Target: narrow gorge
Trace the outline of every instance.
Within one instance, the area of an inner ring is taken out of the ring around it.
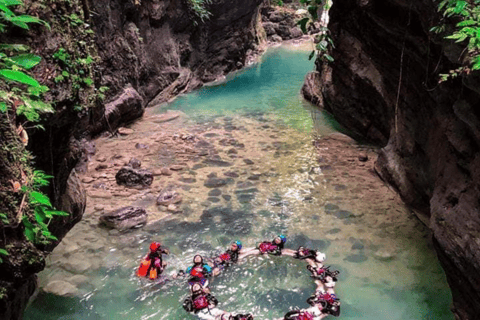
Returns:
[[[0,248],[8,253],[0,256],[0,319],[195,319],[180,307],[188,286],[170,275],[186,268],[196,253],[211,257],[237,239],[247,248],[281,233],[287,236],[286,248],[296,249],[302,245],[325,252],[328,266],[341,271],[336,293],[342,304],[342,319],[476,319],[480,309],[479,175],[480,115],[477,71],[439,83],[439,74],[458,68],[465,48],[429,31],[443,21],[435,0],[335,0],[330,10],[329,34],[334,44],[331,63],[309,60],[316,33],[324,31],[316,21],[305,36],[296,22],[310,15],[303,1],[223,0],[24,0],[24,6],[13,7],[16,14],[37,17],[48,23],[23,30],[17,25],[0,33],[0,43],[26,44],[43,60],[28,73],[50,88],[44,95],[46,102],[53,103],[56,112],[47,114],[40,130],[14,111],[19,104],[9,92],[12,83],[0,77],[1,101],[13,104],[15,108],[0,112],[0,198]],[[240,262],[210,283],[223,311],[253,313],[256,319],[276,319],[292,309],[305,309],[305,301],[314,290],[308,271],[294,260],[261,257]],[[36,169],[53,176],[49,186],[41,188],[55,208],[71,215],[54,217],[47,227],[58,240],[33,243],[27,240],[22,215],[35,219],[35,204],[25,200],[27,186],[35,179]],[[159,282],[136,277],[135,272],[151,241],[160,241],[170,249],[166,271]],[[136,216],[126,220],[117,213]]]
[[[336,0],[332,8],[330,28],[336,47],[332,52],[336,62],[330,66],[319,66],[317,72],[309,74],[303,91],[307,97],[330,112],[357,137],[383,146],[374,167],[380,177],[394,187],[405,202],[414,208],[418,217],[432,230],[435,247],[453,293],[454,313],[458,319],[476,319],[480,310],[480,253],[478,233],[480,229],[479,150],[480,109],[477,72],[444,82],[439,82],[439,74],[458,68],[462,59],[463,47],[430,32],[431,28],[440,24],[441,16],[437,11],[437,3],[433,1],[374,1]]]

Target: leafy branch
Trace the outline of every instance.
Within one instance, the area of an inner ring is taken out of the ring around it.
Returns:
[[[443,18],[441,24],[430,29],[430,31],[439,34],[445,34],[447,28],[446,19],[455,19],[460,21],[456,23],[449,35],[444,36],[445,39],[453,40],[457,43],[465,45],[464,54],[464,62],[462,66],[454,70],[449,71],[449,73],[440,75],[440,82],[456,77],[462,74],[468,74],[474,70],[480,70],[480,0],[472,0],[468,1],[460,0],[441,0],[438,5],[438,11],[443,13]]]
[[[65,212],[56,210],[55,209],[46,195],[39,191],[41,188],[49,185],[49,180],[53,176],[46,175],[43,171],[38,170],[34,171],[32,182],[30,185],[26,185],[22,187],[22,191],[24,192],[28,199],[30,206],[33,210],[33,216],[25,215],[20,218],[25,228],[24,233],[28,240],[36,244],[40,243],[45,244],[52,240],[54,241],[58,240],[48,229],[48,225],[55,216],[68,216],[69,214]]]
[[[302,19],[297,22],[303,33],[307,33],[309,28],[316,29],[315,24],[320,18],[321,23],[320,31],[315,40],[316,44],[315,49],[309,54],[309,60],[311,60],[316,54],[317,60],[325,62],[333,62],[334,58],[330,54],[331,49],[335,47],[332,39],[329,34],[329,30],[327,26],[328,16],[328,12],[331,6],[331,0],[300,0],[300,2],[306,5],[309,16]],[[322,16],[320,17],[318,13],[322,8]]]
[[[49,90],[48,87],[42,85],[35,79],[28,74],[28,71],[40,63],[41,57],[27,52],[29,48],[27,46],[15,44],[0,44],[0,87],[8,90],[0,90],[0,112],[5,113],[10,109],[15,111],[16,115],[25,117],[27,121],[34,122],[39,122],[41,113],[51,113],[54,111],[51,105],[43,101],[42,96]],[[6,23],[28,30],[29,28],[28,23],[38,23],[50,27],[47,23],[35,17],[27,15],[17,15],[10,9],[11,7],[24,4],[19,0],[0,0],[0,32],[4,33],[8,30]]]

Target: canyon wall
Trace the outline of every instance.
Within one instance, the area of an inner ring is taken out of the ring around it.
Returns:
[[[439,74],[457,68],[464,46],[452,44],[441,36],[430,33],[430,28],[439,24],[440,19],[436,3],[429,0],[335,0],[330,13],[330,28],[335,47],[332,52],[335,62],[329,65],[319,64],[317,71],[308,75],[303,90],[307,98],[328,111],[357,138],[370,141],[383,147],[376,162],[376,169],[380,177],[395,187],[406,203],[416,209],[417,214],[432,230],[435,247],[453,293],[453,311],[457,319],[477,319],[480,312],[480,125],[479,89],[477,71],[439,84]]]
[[[60,240],[48,245],[33,245],[24,238],[22,223],[6,224],[0,221],[0,230],[4,236],[0,240],[0,248],[7,248],[9,253],[0,265],[0,319],[21,319],[23,310],[35,288],[35,274],[44,268],[46,256],[82,216],[86,205],[86,195],[73,169],[83,170],[82,166],[95,151],[95,145],[88,140],[105,131],[115,132],[118,127],[126,124],[141,116],[147,104],[155,105],[167,101],[176,95],[190,90],[244,66],[248,58],[260,52],[265,39],[259,11],[262,0],[214,0],[206,8],[212,15],[204,21],[200,20],[186,0],[109,0],[35,1],[25,0],[25,6],[19,10],[47,21],[52,28],[34,27],[28,33],[14,29],[10,33],[2,35],[2,43],[26,43],[44,60],[32,71],[38,80],[51,88],[45,99],[55,103],[56,113],[47,117],[44,130],[32,129],[27,130],[30,139],[27,148],[34,157],[32,166],[54,176],[50,188],[46,190],[56,207],[69,212],[70,217],[53,220],[48,229]],[[14,155],[21,157],[25,149],[16,131],[21,119],[0,113],[0,135],[2,146],[19,153],[2,152],[0,164],[2,211],[13,217],[21,206],[21,194],[11,188],[9,180],[21,181],[21,171],[15,167]],[[104,94],[98,90],[103,87],[109,89]]]

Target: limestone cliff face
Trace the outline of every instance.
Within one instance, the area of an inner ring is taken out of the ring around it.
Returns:
[[[329,111],[356,136],[383,145],[375,167],[380,176],[396,188],[406,202],[416,208],[419,216],[431,227],[439,259],[446,272],[448,281],[453,293],[454,303],[453,311],[458,319],[477,319],[480,312],[480,240],[480,116],[478,84],[473,74],[468,77],[438,84],[438,74],[456,68],[463,47],[456,47],[429,33],[429,29],[438,23],[436,4],[429,0],[335,0],[331,12],[330,28],[336,47],[332,52],[335,62],[330,66],[320,66],[318,71],[309,75],[304,88],[305,96]]]
[[[190,90],[229,72],[243,67],[247,56],[259,51],[259,45],[262,40],[259,11],[262,0],[214,0],[207,8],[211,13],[210,19],[204,22],[198,21],[188,5],[188,0],[81,0],[44,2],[25,0],[24,10],[49,22],[52,26],[51,30],[33,28],[29,40],[12,33],[11,42],[28,42],[36,53],[43,56],[43,62],[33,70],[38,79],[51,88],[47,98],[56,102],[57,112],[49,118],[44,130],[30,131],[29,149],[35,157],[35,167],[55,176],[49,194],[57,208],[73,213],[67,218],[54,220],[48,228],[60,239],[82,218],[86,203],[86,195],[74,171],[80,162],[95,152],[95,146],[87,139],[106,130],[111,131],[141,116],[147,103],[162,103],[182,92]],[[20,319],[29,297],[35,289],[35,274],[44,268],[44,258],[56,244],[36,247],[24,239],[22,225],[6,226],[0,223],[0,233],[7,235],[0,240],[0,247],[8,246],[10,254],[0,266],[0,319]],[[73,58],[62,66],[72,72],[81,55],[74,57],[77,50],[98,59],[82,76],[92,77],[96,87],[109,86],[104,103],[99,103],[92,85],[74,96],[71,82],[54,79],[63,72],[52,56],[62,48],[66,48]],[[23,150],[15,128],[16,124],[6,120],[5,115],[0,114],[0,140],[2,145]],[[1,191],[18,197],[7,185],[9,179],[19,179],[20,171],[14,171],[7,154],[0,154],[0,175],[3,179]],[[20,201],[16,198],[6,201],[2,194],[1,203],[15,212]],[[84,32],[91,27],[93,33]]]
[[[244,66],[247,53],[252,52],[258,48],[259,40],[256,27],[259,20],[259,6],[262,0],[216,0],[206,7],[211,13],[211,18],[203,23],[197,19],[185,1],[171,0],[148,0],[136,1],[100,0],[91,3],[91,20],[96,33],[98,50],[102,60],[101,68],[102,78],[102,85],[108,86],[117,92],[130,83],[148,103],[164,90],[166,92],[153,103],[160,103],[183,91],[198,87],[201,83],[214,80],[220,76]]]

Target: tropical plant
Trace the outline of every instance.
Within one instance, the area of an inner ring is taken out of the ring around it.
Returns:
[[[315,28],[315,22],[319,20],[318,12],[322,9],[323,11],[323,15],[327,15],[329,10],[331,6],[331,0],[300,0],[300,2],[306,5],[309,16],[302,19],[297,22],[301,29],[303,33],[307,33],[309,27]],[[312,51],[309,56],[309,61],[316,55],[318,60],[325,62],[333,62],[334,60],[330,54],[330,50],[335,47],[332,38],[330,37],[328,27],[325,25],[321,25],[319,34],[317,36],[315,50]]]
[[[5,113],[10,109],[15,111],[17,115],[25,117],[27,121],[34,122],[39,122],[41,113],[50,113],[54,111],[50,104],[44,102],[42,98],[43,94],[49,90],[48,87],[41,85],[38,81],[28,74],[28,71],[40,63],[41,57],[27,52],[29,49],[26,45],[12,44],[0,44],[0,112]],[[47,23],[35,17],[27,15],[16,15],[10,8],[14,6],[22,5],[21,0],[0,0],[0,32],[6,32],[8,24],[28,30],[29,28],[28,23],[37,23],[42,24],[49,28]]]
[[[430,29],[430,31],[439,34],[443,34],[445,39],[453,40],[457,43],[464,45],[465,47],[463,54],[464,61],[461,67],[454,70],[449,71],[449,73],[440,75],[440,81],[444,81],[462,74],[468,74],[473,70],[480,70],[480,0],[472,0],[468,1],[462,0],[443,0],[438,2],[438,11],[443,13],[443,18],[440,24]],[[448,21],[457,21],[451,30]]]
[[[52,106],[42,100],[43,94],[49,90],[47,86],[41,85],[28,71],[40,63],[41,57],[27,52],[29,48],[25,45],[13,44],[0,44],[0,112],[8,115],[10,110],[14,111],[17,116],[22,116],[29,122],[39,122],[41,114],[54,112]],[[22,192],[23,196],[19,208],[16,220],[24,225],[24,233],[27,239],[36,244],[45,244],[57,239],[48,229],[49,222],[56,216],[68,216],[66,212],[55,210],[48,197],[40,191],[43,187],[48,186],[50,177],[43,172],[36,169],[28,180],[23,170],[23,187],[18,181],[13,183],[14,192]],[[24,4],[19,0],[0,0],[0,32],[4,33],[8,31],[8,27],[18,27],[29,30],[29,23],[40,23],[49,28],[47,23],[35,17],[27,15],[17,15],[12,11],[12,7]],[[11,222],[6,213],[1,213],[0,218],[5,225]],[[28,152],[24,150],[22,164],[27,165]],[[0,248],[0,255],[9,255],[6,250]],[[25,209],[26,200],[33,212]]]
[[[25,228],[24,233],[28,240],[36,244],[41,243],[45,244],[52,240],[58,240],[48,229],[48,226],[51,220],[56,216],[68,216],[69,214],[65,212],[56,210],[55,209],[46,195],[39,191],[41,188],[49,185],[49,180],[53,176],[46,175],[43,171],[38,170],[34,171],[31,185],[22,186],[22,190],[27,196],[30,204],[34,211],[33,218],[25,214],[22,218],[22,222]]]

